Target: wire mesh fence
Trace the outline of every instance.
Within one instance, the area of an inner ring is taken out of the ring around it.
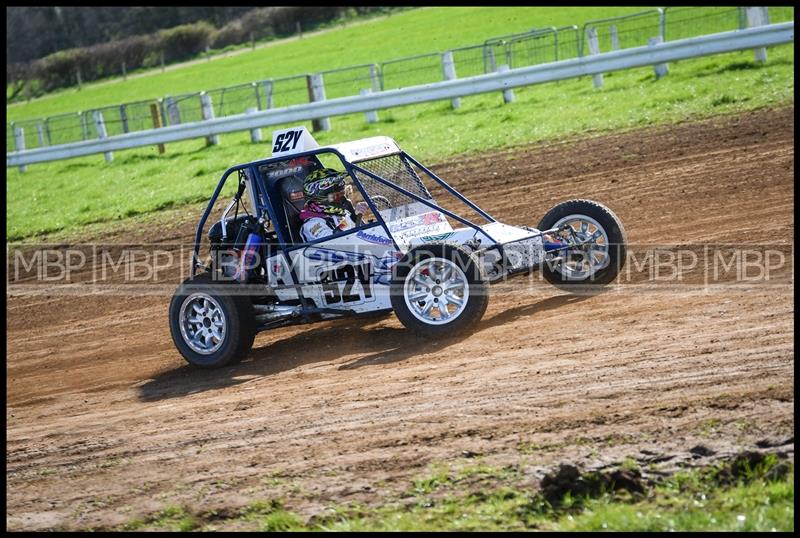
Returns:
[[[380,64],[381,84],[381,90],[387,90],[442,81],[441,53],[429,53],[421,55],[384,62]]]
[[[686,7],[666,7],[664,11],[665,22],[663,40],[676,40],[699,36],[705,34],[742,29],[747,27],[747,22],[745,9],[741,7],[720,8]]]
[[[588,33],[596,32],[597,37],[598,53],[604,53],[627,48],[638,47],[648,45],[648,39],[662,35],[662,16],[663,12],[660,8],[623,16],[589,21],[584,24],[581,34],[582,41],[581,52],[582,57],[590,53],[589,46],[586,42]]]
[[[684,39],[711,33],[742,29],[748,26],[746,7],[666,7],[653,9],[618,17],[588,21],[580,28],[574,25],[557,28],[543,28],[491,38],[480,44],[451,50],[456,76],[462,78],[495,72],[500,65],[506,64],[513,69],[580,57],[588,54],[587,32],[597,33],[598,53],[647,45],[650,38],[660,37],[665,41]],[[365,88],[380,91],[438,82],[444,79],[443,52],[434,52],[375,64],[367,64],[322,71],[326,100],[356,95]],[[307,73],[208,90],[214,116],[219,117],[245,113],[248,108],[263,110],[307,103],[311,100]],[[103,116],[108,136],[154,128],[151,104],[157,105],[163,126],[204,120],[201,91],[155,100],[134,102],[97,108]],[[94,110],[7,123],[7,152],[17,150],[14,127],[23,129],[25,149],[83,141],[97,136],[93,114]],[[770,6],[768,10],[769,23],[794,20],[794,8],[789,6]]]
[[[376,65],[369,64],[362,65],[319,72],[323,77],[325,91],[327,99],[331,99],[356,95],[363,89],[370,89],[374,91],[380,91],[380,84]]]
[[[276,108],[300,104],[307,103],[309,99],[308,92],[308,84],[306,75],[295,76],[273,79],[272,86],[273,106]]]
[[[258,84],[252,83],[248,83],[235,86],[208,91],[207,93],[210,98],[215,117],[220,117],[245,113],[248,108],[252,108],[261,109],[262,103]],[[200,96],[197,97],[199,102]]]

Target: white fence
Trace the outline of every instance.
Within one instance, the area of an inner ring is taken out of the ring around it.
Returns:
[[[626,69],[662,64],[673,61],[740,50],[753,49],[794,42],[794,22],[786,22],[639,47],[539,65],[393,90],[383,91],[237,115],[112,136],[106,138],[7,153],[7,168],[42,162],[66,159],[95,154],[248,130],[273,125],[312,120],[440,100],[449,100],[470,95],[509,90],[513,88],[584,76],[590,76]]]

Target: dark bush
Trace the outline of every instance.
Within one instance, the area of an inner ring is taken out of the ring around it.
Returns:
[[[202,21],[178,26],[147,35],[140,35],[80,48],[66,49],[28,63],[7,64],[7,101],[18,99],[29,93],[34,96],[61,88],[76,85],[79,72],[82,83],[121,74],[123,61],[128,71],[192,58],[210,47],[218,49],[231,45],[295,34],[299,24],[302,31],[310,31],[325,23],[368,13],[385,13],[397,8],[376,7],[312,6],[286,7],[273,6],[253,9],[217,30],[209,23]]]
[[[169,62],[187,59],[205,50],[210,43],[215,29],[208,23],[203,21],[192,24],[182,25],[166,30],[162,30],[156,33],[157,48],[164,53],[165,62]]]

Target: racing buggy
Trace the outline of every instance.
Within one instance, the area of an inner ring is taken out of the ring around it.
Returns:
[[[390,137],[380,136],[321,147],[304,126],[274,131],[272,157],[231,167],[224,172],[201,218],[195,234],[190,277],[177,288],[169,307],[170,330],[175,346],[188,362],[203,369],[235,364],[248,354],[258,332],[290,325],[311,323],[348,316],[387,314],[393,311],[402,324],[419,337],[446,337],[469,330],[479,321],[487,308],[490,285],[536,270],[551,284],[568,289],[604,286],[614,280],[625,261],[626,233],[618,217],[606,206],[590,200],[568,200],[550,209],[535,227],[513,226],[499,222],[404,151]],[[353,226],[310,241],[301,232],[305,201],[304,184],[309,176],[318,170],[339,170],[345,182],[349,208],[355,203],[363,209]],[[202,233],[229,176],[238,178],[231,201],[210,228],[205,242]],[[208,247],[209,255],[201,260],[201,244]]]

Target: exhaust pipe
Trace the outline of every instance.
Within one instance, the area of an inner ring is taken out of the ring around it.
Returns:
[[[256,312],[255,321],[259,323],[265,323],[287,318],[300,316],[301,306],[271,305],[260,305],[256,304],[252,306]]]

